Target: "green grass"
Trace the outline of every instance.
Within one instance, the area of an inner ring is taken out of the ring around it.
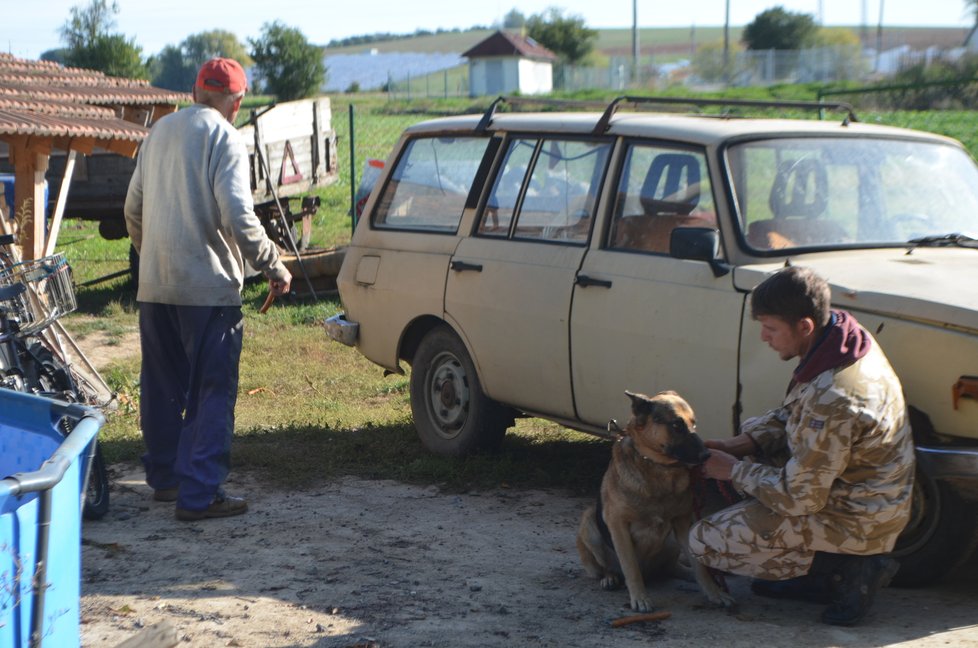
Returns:
[[[265,286],[257,282],[244,289],[245,341],[242,357],[236,431],[232,454],[235,469],[253,469],[275,483],[301,487],[344,474],[438,484],[451,490],[494,486],[571,488],[579,492],[595,492],[608,459],[609,444],[537,419],[520,420],[498,453],[455,460],[432,456],[423,450],[411,423],[407,376],[387,375],[350,348],[328,341],[320,322],[342,308],[336,298],[316,302],[279,300],[265,316],[257,312],[265,296]],[[386,158],[404,127],[437,114],[483,110],[488,99],[467,99],[388,102],[384,96],[342,95],[333,98],[333,124],[339,139],[340,178],[336,184],[318,191],[323,204],[315,219],[313,243],[324,246],[349,242],[351,221],[348,213],[350,190],[348,105],[355,104],[357,159]],[[80,309],[64,322],[84,346],[88,336],[105,336],[121,345],[135,337],[137,320],[134,291],[128,276],[82,285],[128,267],[129,240],[104,241],[93,223],[66,221],[59,239],[59,250],[65,252],[74,270]],[[102,375],[119,395],[119,409],[109,413],[100,437],[109,461],[137,461],[143,449],[139,429],[139,358],[135,347],[105,368]],[[866,113],[864,120],[940,132],[963,140],[973,153],[977,150],[973,111]],[[731,92],[733,96],[753,98],[815,99],[816,86],[782,86]],[[591,92],[565,97],[609,101],[615,94]]]
[[[387,376],[353,349],[328,340],[321,321],[341,308],[336,298],[319,301],[279,300],[264,316],[258,313],[267,291],[261,282],[247,284],[243,293],[245,335],[232,455],[234,468],[255,471],[271,483],[300,488],[343,475],[432,483],[454,490],[493,487],[559,487],[583,493],[595,491],[608,458],[608,444],[536,419],[521,420],[497,453],[456,460],[433,456],[424,450],[411,423],[407,376]],[[132,341],[138,326],[133,287],[125,276],[88,287],[78,287],[79,310],[64,322],[82,346],[92,335]],[[139,427],[139,356],[135,345],[129,353],[109,364],[101,373],[118,396],[118,408],[108,413],[100,437],[108,462],[137,462],[143,450]],[[63,249],[72,261],[77,282],[84,282],[126,265],[129,242],[99,240],[94,224],[70,221],[67,226],[74,235],[62,237]]]

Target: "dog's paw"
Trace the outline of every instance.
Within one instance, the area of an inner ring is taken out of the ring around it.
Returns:
[[[708,595],[709,600],[713,605],[721,606],[729,612],[734,613],[738,611],[738,603],[732,595],[723,591],[717,591]]]
[[[614,590],[619,588],[621,584],[620,580],[617,576],[613,575],[607,575],[601,579],[600,584],[603,590]]]
[[[633,611],[644,613],[650,612],[654,609],[650,598],[647,593],[643,592],[644,593],[633,595],[631,597],[631,607]]]

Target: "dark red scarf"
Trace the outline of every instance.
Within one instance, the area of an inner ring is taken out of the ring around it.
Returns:
[[[789,390],[797,383],[808,383],[824,371],[850,366],[868,353],[872,345],[872,337],[848,312],[833,310],[829,323],[819,339],[802,360],[794,372]]]

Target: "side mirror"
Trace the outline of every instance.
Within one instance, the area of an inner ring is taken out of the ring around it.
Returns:
[[[730,266],[719,259],[719,233],[717,229],[698,227],[677,227],[671,231],[670,240],[670,254],[673,258],[708,262],[716,278],[725,275],[730,272]]]

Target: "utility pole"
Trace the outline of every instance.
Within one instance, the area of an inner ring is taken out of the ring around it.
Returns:
[[[637,0],[632,0],[633,6],[632,44],[633,72],[632,77],[636,86],[639,81],[639,59],[640,51],[638,25],[637,12]]]
[[[860,38],[862,47],[867,47],[869,42],[868,29],[868,19],[867,0],[862,0],[861,7],[861,21]]]
[[[723,58],[723,78],[725,84],[729,83],[729,33],[730,11],[730,0],[726,0],[724,31]]]
[[[884,4],[884,0],[880,0],[879,17],[876,40],[876,48],[877,52],[876,57],[876,71],[879,72],[882,51],[883,43],[883,26]]]

